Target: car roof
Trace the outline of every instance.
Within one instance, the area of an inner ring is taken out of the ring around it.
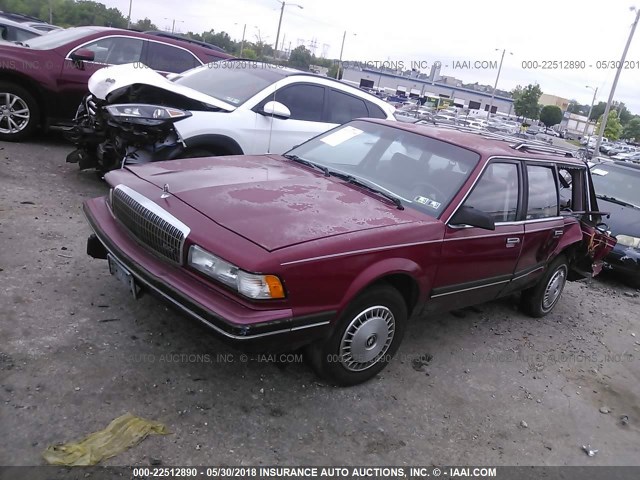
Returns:
[[[4,16],[0,14],[0,25],[4,25],[12,27],[21,29],[35,33],[42,34],[43,32],[33,28],[24,22],[18,22]]]
[[[539,159],[557,162],[568,163],[584,166],[585,162],[572,156],[570,151],[543,145],[534,144],[523,139],[516,139],[512,137],[475,130],[466,130],[462,128],[434,125],[429,125],[374,119],[362,119],[370,122],[383,124],[433,138],[472,150],[485,157],[500,156],[521,158],[531,160]],[[520,148],[514,148],[519,144]]]
[[[141,33],[163,38],[168,38],[177,40],[201,46],[208,49],[223,53],[227,53],[224,49],[216,45],[209,43],[192,39],[183,35],[173,34],[169,32],[157,31],[145,31]]]
[[[148,40],[152,40],[186,48],[192,52],[201,54],[206,57],[215,57],[223,59],[232,59],[231,55],[182,39],[172,37],[160,36],[134,30],[123,29],[110,27],[96,26],[82,26],[80,27],[73,27],[77,29],[83,29],[87,31],[87,35],[104,32],[105,33],[130,36],[144,38]],[[201,58],[201,60],[207,62]]]

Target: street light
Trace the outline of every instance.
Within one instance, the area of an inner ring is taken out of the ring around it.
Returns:
[[[163,18],[166,20],[172,20],[172,26],[171,33],[174,34],[175,30],[175,26],[176,20],[175,18],[173,19],[165,17]],[[183,23],[185,22],[181,20],[177,20],[179,21],[178,22]]]
[[[602,118],[595,147],[595,155],[598,155],[603,136],[614,95],[618,80],[622,70],[629,47],[635,32],[636,27],[640,18],[640,10],[635,7],[630,7],[630,11],[637,11],[636,16],[633,24],[619,64],[616,73],[605,109]]]
[[[336,79],[340,80],[342,75],[343,67],[342,59],[344,47],[347,32],[345,29],[343,36],[339,60],[339,66]],[[356,33],[352,33],[353,37],[358,35]]]
[[[583,136],[586,136],[589,124],[590,118],[595,101],[598,89],[598,87],[595,88],[587,85],[585,88],[593,89],[594,93],[593,97],[585,125],[584,131],[583,132]]]
[[[491,114],[491,110],[492,110],[496,91],[499,79],[504,58],[506,52],[505,48],[504,50],[503,48],[501,57],[495,83],[493,88],[489,107],[487,117],[487,119],[489,119]],[[513,55],[513,52],[509,52],[510,55]],[[495,51],[499,51],[501,49],[495,49]]]
[[[281,7],[279,20],[276,39],[275,44],[275,55],[277,59],[278,57],[278,46],[279,38],[281,27],[282,20],[285,6],[289,5],[293,6],[297,6],[298,8],[303,9],[304,7],[298,4],[291,3],[287,4],[285,1],[281,0],[275,0],[281,3]]]

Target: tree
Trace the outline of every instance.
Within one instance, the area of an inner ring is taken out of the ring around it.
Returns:
[[[617,111],[611,110],[609,113],[604,132],[604,136],[611,140],[615,140],[619,139],[623,131],[623,128],[619,120]],[[603,116],[601,116],[598,121],[596,125],[596,131],[599,132],[601,122]]]
[[[580,104],[575,100],[571,100],[567,109],[567,112],[579,115],[587,115],[590,107],[589,105],[584,105]]]
[[[145,19],[143,20],[139,20],[135,23],[131,25],[131,28],[135,30],[146,31],[155,31],[159,30],[157,26],[153,23],[152,24],[151,20],[145,17]]]
[[[307,71],[311,63],[311,53],[304,45],[300,45],[291,51],[288,62],[290,66],[303,70]]]
[[[640,116],[634,116],[627,124],[623,129],[622,138],[628,139],[632,139],[636,142],[640,142]]]
[[[592,112],[590,118],[589,116],[589,120],[596,120],[600,118],[603,114],[606,107],[606,102],[599,102],[598,104],[593,106]]]
[[[523,88],[519,85],[511,92],[514,99],[514,110],[516,115],[531,119],[535,119],[539,118],[540,108],[538,104],[539,98],[543,94],[538,84],[533,85],[531,84]]]
[[[563,117],[563,113],[559,106],[551,105],[547,105],[542,108],[540,114],[540,121],[545,124],[547,128],[557,124],[561,122]]]
[[[333,78],[337,78],[338,80],[342,79],[342,75],[343,73],[341,70],[340,75],[338,79],[339,63],[337,62],[330,67],[327,73],[327,76]]]

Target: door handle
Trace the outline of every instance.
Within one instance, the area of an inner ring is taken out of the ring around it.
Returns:
[[[520,244],[520,238],[516,237],[510,237],[506,239],[506,246],[507,248],[511,248],[515,247],[519,242]]]
[[[553,231],[553,238],[558,238],[562,236],[564,232],[564,230],[562,229],[557,229]]]

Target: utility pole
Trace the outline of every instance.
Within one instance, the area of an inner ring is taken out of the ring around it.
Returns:
[[[587,119],[583,133],[583,136],[586,136],[589,124],[590,119],[595,101],[598,89],[598,87],[596,87],[594,91],[593,99],[592,100]],[[585,87],[587,88],[591,88],[593,87],[587,86]]]
[[[131,28],[130,27],[131,21],[132,3],[133,0],[130,0],[129,3],[129,9],[127,21],[127,29]],[[50,0],[50,2],[51,4],[51,0]]]
[[[495,95],[495,94],[500,75],[504,57],[507,49],[503,49],[496,78],[492,92],[489,108],[487,115],[487,119],[489,119],[491,114],[491,109],[492,111]]]
[[[619,64],[616,73],[610,93],[602,118],[595,147],[595,153],[596,157],[599,153],[599,149],[602,141],[602,137],[604,133],[615,91],[629,47],[634,35],[638,22],[640,19],[640,10],[635,7],[631,7],[632,12],[634,9],[637,13],[628,38]]]

